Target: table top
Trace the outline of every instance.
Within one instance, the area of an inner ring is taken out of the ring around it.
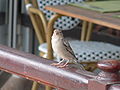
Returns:
[[[112,28],[120,30],[120,18],[117,18],[113,16],[120,15],[120,12],[108,13],[103,13],[94,11],[81,8],[75,7],[76,6],[66,5],[57,5],[55,6],[47,6],[45,7],[46,9],[57,13],[62,15],[69,16],[76,18],[78,18],[82,20],[83,20],[97,24]]]

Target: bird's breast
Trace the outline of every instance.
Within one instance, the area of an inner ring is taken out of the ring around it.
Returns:
[[[63,42],[60,40],[52,40],[52,47],[54,51],[55,52],[57,52],[55,53],[62,51],[60,50],[65,47],[63,47]]]

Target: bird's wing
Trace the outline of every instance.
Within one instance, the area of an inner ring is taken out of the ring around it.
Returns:
[[[70,51],[70,55],[71,54],[76,58],[74,53],[70,45],[67,40],[63,39],[62,38],[63,42],[63,43],[66,48],[65,48],[69,53]]]

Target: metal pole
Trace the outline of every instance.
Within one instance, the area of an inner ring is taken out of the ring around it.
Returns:
[[[8,19],[9,17],[8,28],[8,46],[11,47],[12,47],[12,38],[13,26],[13,20],[12,22],[13,18],[13,0],[10,0],[8,1],[9,5],[9,14],[8,12],[9,16]]]
[[[13,0],[14,2],[14,6],[13,19],[13,43],[12,47],[15,48],[16,48],[16,42],[17,36],[16,38],[17,32],[17,17],[18,13],[17,15],[18,10],[17,12],[18,6],[18,0]]]

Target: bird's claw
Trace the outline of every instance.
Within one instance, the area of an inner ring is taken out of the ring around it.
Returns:
[[[58,63],[53,63],[49,65],[55,66],[58,66],[60,64]]]
[[[63,68],[69,65],[61,63],[53,63],[50,65],[55,66],[61,68]]]
[[[67,65],[60,65],[56,67],[63,68],[69,66]]]

